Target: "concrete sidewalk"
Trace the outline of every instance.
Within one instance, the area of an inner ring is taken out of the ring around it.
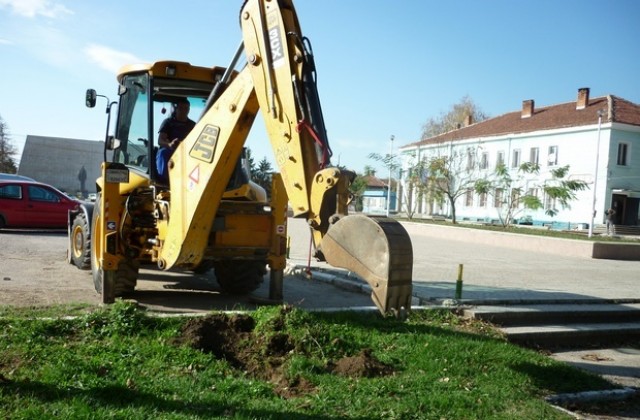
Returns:
[[[530,247],[523,246],[522,235],[517,235],[451,227],[408,222],[403,224],[411,237],[414,253],[414,296],[423,303],[454,299],[459,266],[463,266],[463,283],[462,300],[473,304],[486,303],[543,301],[548,302],[615,300],[629,302],[640,302],[640,261],[626,261],[595,259],[580,255],[585,242],[550,238],[532,238]],[[305,221],[297,219],[288,219],[291,238],[290,263],[305,268],[309,261],[309,245],[310,237]],[[316,261],[311,258],[311,266],[328,270],[337,274],[347,272]],[[545,247],[545,240],[555,245]]]
[[[414,248],[414,294],[423,299],[442,299],[454,297],[459,264],[463,264],[463,289],[462,298],[474,301],[552,301],[613,299],[640,300],[640,261],[627,261],[595,259],[580,253],[585,241],[548,238],[525,238],[521,235],[480,231],[471,229],[413,223],[403,223],[411,237]],[[527,240],[531,240],[531,247],[526,246]]]

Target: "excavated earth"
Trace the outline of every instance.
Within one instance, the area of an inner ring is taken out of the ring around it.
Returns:
[[[252,377],[271,382],[276,393],[285,398],[296,397],[316,392],[315,386],[303,377],[286,377],[283,368],[291,357],[297,354],[304,354],[304,350],[283,330],[283,317],[271,323],[272,330],[259,335],[255,330],[255,321],[250,316],[241,314],[230,315],[224,314],[215,314],[204,317],[189,319],[174,342],[178,344],[187,345],[225,360],[233,367],[246,373]],[[349,377],[377,377],[393,374],[393,369],[376,359],[371,350],[366,348],[359,351],[356,355],[346,356],[334,361],[329,361],[325,368],[326,373]],[[280,313],[285,316],[286,308]]]

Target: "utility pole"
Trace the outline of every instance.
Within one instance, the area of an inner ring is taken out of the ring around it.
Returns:
[[[595,169],[593,186],[592,197],[592,208],[591,223],[589,224],[588,235],[590,239],[593,235],[593,227],[595,219],[596,209],[596,193],[598,173],[599,161],[600,138],[601,136],[601,127],[602,117],[604,113],[604,110],[599,110],[597,113],[598,117],[597,140]]]
[[[388,166],[389,170],[388,187],[387,196],[386,217],[389,217],[390,213],[391,199],[391,177],[393,161],[393,147],[394,135],[391,135],[390,140],[390,149]]]

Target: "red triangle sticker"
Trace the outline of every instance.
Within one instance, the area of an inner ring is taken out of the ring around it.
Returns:
[[[192,170],[192,171],[189,176],[190,180],[191,180],[196,183],[199,183],[199,165]]]

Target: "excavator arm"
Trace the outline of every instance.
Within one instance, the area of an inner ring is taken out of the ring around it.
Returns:
[[[408,234],[398,222],[387,218],[372,218],[360,215],[348,215],[349,187],[356,174],[330,166],[331,153],[316,88],[315,67],[309,42],[302,35],[295,11],[291,0],[247,0],[243,6],[240,15],[247,65],[212,98],[212,104],[174,154],[169,165],[172,201],[168,223],[159,257],[160,267],[169,268],[176,264],[198,266],[206,245],[206,239],[228,180],[256,115],[260,108],[288,198],[296,217],[305,217],[309,222],[317,258],[335,266],[349,269],[364,278],[372,287],[372,298],[382,313],[391,312],[402,313],[410,308],[412,284],[412,246]]]

